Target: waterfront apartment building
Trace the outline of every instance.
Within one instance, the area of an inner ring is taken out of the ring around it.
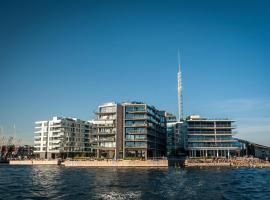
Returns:
[[[115,103],[106,103],[98,107],[98,111],[96,113],[96,119],[92,121],[93,125],[93,131],[90,138],[90,144],[93,152],[95,156],[99,158],[101,157],[118,159],[123,157],[123,109],[122,105]]]
[[[187,126],[187,130],[188,130],[187,134],[188,138],[187,137],[188,146],[187,146],[190,157],[230,157],[231,155],[235,155],[237,149],[238,149],[237,145],[236,140],[232,137],[234,133],[234,124],[233,126],[234,121],[225,119],[220,120],[203,118],[198,115],[190,116],[186,119]]]
[[[147,159],[149,158],[166,156],[166,125],[165,112],[157,110],[155,107],[139,102],[131,102],[129,103],[122,103],[123,107],[124,129],[123,145],[124,157],[138,157]]]
[[[92,127],[90,123],[86,121],[80,120],[76,118],[53,117],[53,120],[39,121],[35,122],[36,126],[35,125],[34,148],[34,154],[39,158],[49,159],[52,158],[63,158],[86,155],[90,152],[89,140],[89,136]]]

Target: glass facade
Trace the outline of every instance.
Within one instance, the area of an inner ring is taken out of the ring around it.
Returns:
[[[142,103],[130,103],[126,104],[123,104],[124,108],[124,157],[140,157],[144,158],[151,157],[160,157],[166,155],[166,120],[164,114],[159,111],[153,107],[147,105]]]
[[[188,129],[188,144],[189,156],[194,157],[210,157],[208,156],[215,157],[228,157],[234,154],[234,153],[237,148],[236,142],[233,138],[233,131],[234,127],[233,125],[233,121],[227,120],[210,120],[203,118],[198,118],[193,119],[187,119]]]

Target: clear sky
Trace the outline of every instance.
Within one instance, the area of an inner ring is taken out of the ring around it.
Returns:
[[[34,132],[34,121],[50,119],[54,115],[76,117],[87,120],[94,117],[93,112],[99,104],[111,101],[142,101],[173,113],[177,115],[177,48],[181,51],[183,78],[184,115],[199,114],[206,117],[217,118],[230,118],[237,121],[238,137],[262,144],[270,146],[270,1],[257,0],[193,1],[99,1],[59,1],[55,0],[15,1],[1,1],[0,11],[0,125],[2,134],[14,135],[14,123],[16,128],[16,136],[20,137],[27,143],[32,143]]]

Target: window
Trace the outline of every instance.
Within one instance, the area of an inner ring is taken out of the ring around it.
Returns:
[[[137,106],[126,106],[126,112],[139,111],[145,111],[145,106],[143,105],[139,105]]]
[[[101,107],[100,110],[101,113],[109,113],[116,112],[116,107],[114,106],[112,107]]]

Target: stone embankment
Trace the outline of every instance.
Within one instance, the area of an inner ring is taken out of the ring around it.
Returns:
[[[153,167],[157,168],[162,167],[168,167],[168,160],[166,159],[161,159],[157,160],[66,160],[61,163],[60,160],[10,160],[9,163],[11,165],[57,165],[61,164],[67,167]]]
[[[162,159],[160,160],[102,160],[76,161],[68,160],[64,161],[63,165],[69,167],[153,167],[157,168],[162,167],[168,167],[168,160],[166,159]]]
[[[56,165],[60,164],[59,160],[10,160],[9,163],[11,165]]]
[[[221,158],[207,159],[187,159],[185,162],[185,167],[257,167],[259,168],[270,167],[270,162],[256,158],[250,157],[243,157],[239,158],[235,158],[225,159]]]

